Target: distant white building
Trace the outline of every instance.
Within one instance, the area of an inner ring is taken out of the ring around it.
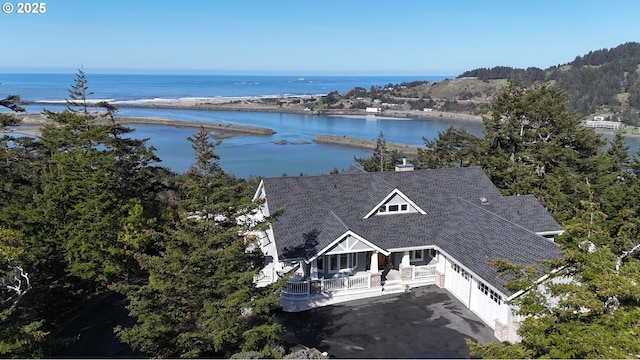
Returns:
[[[378,107],[366,107],[365,111],[368,113],[378,113],[382,112],[382,109]]]
[[[593,120],[586,120],[581,123],[583,127],[594,128],[606,129],[617,130],[624,129],[625,125],[619,121],[607,121],[605,115],[597,115],[599,116],[594,116]]]

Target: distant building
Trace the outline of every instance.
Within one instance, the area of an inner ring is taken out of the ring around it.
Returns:
[[[625,125],[621,122],[617,121],[608,121],[604,120],[604,116],[594,116],[594,120],[586,120],[581,123],[583,127],[594,128],[606,129],[617,130],[624,129]]]
[[[378,113],[382,112],[382,109],[378,107],[366,107],[366,110],[364,110],[368,113]]]

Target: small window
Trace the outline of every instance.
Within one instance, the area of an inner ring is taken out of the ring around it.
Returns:
[[[412,250],[414,251],[410,251],[410,257],[411,261],[421,261],[423,258],[423,250]]]
[[[403,204],[400,206],[400,210],[402,211],[406,211],[408,210],[408,206],[407,204]]]
[[[502,303],[502,299],[500,295],[496,292],[490,289],[486,284],[482,283],[478,283],[478,288],[481,292],[490,297],[490,299],[500,305]]]
[[[316,259],[317,269],[319,270],[323,270],[323,256],[321,256]]]
[[[389,205],[388,207],[388,211],[391,212],[395,212],[399,211],[399,205]]]
[[[386,206],[382,206],[379,208],[379,212],[382,213],[386,212]]]
[[[452,269],[459,274],[466,280],[468,281],[470,278],[470,274],[459,266],[458,264],[452,263],[451,266]]]

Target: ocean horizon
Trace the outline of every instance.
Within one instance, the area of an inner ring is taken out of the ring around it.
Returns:
[[[92,101],[137,102],[185,99],[223,99],[301,96],[321,96],[333,91],[343,93],[355,87],[362,87],[368,90],[372,86],[380,86],[415,81],[440,81],[451,77],[443,76],[421,76],[417,75],[389,76],[312,76],[302,75],[298,76],[280,75],[162,75],[140,74],[97,74],[85,73],[90,94],[86,97]],[[68,96],[68,90],[75,80],[75,74],[50,73],[0,73],[0,91],[8,95],[20,95],[23,100],[29,102],[63,102]]]

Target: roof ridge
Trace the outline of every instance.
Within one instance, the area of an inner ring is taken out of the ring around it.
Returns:
[[[529,229],[525,228],[525,227],[507,219],[487,209],[486,209],[482,207],[484,206],[475,204],[467,200],[460,197],[457,197],[457,199],[462,201],[486,213],[490,214],[495,217],[505,222],[515,226],[532,234],[537,236],[541,236],[535,232]]]
[[[348,225],[347,226],[345,222],[332,210],[329,211],[329,216],[333,215],[334,218],[344,227],[348,230],[352,230],[351,229]],[[325,222],[326,224],[326,221]]]

